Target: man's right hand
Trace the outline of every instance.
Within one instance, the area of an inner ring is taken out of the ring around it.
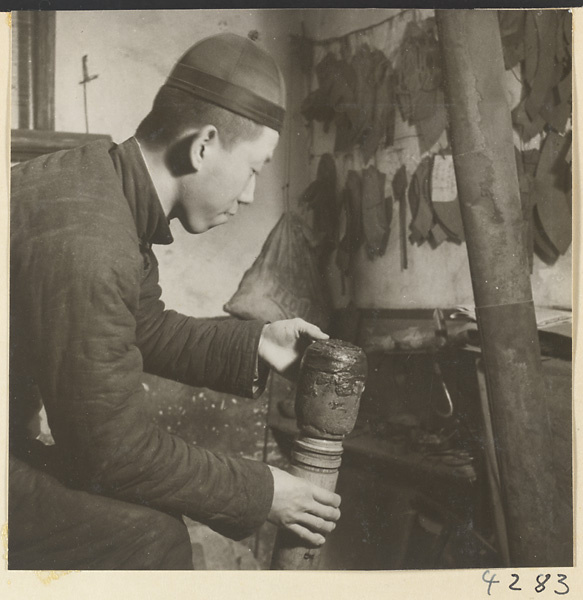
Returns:
[[[340,496],[275,467],[270,466],[274,481],[274,495],[271,509],[267,521],[292,532],[299,536],[303,541],[313,546],[321,546],[325,541],[325,534],[331,532],[335,527],[335,522],[340,518]]]

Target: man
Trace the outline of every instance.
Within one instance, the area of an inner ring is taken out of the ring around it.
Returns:
[[[339,496],[260,462],[223,457],[189,445],[153,424],[144,409],[143,370],[193,385],[254,397],[263,390],[269,366],[281,372],[291,367],[310,340],[328,337],[316,327],[298,319],[274,322],[193,319],[165,309],[160,299],[157,264],[151,245],[172,243],[168,222],[175,217],[190,233],[202,233],[227,221],[241,205],[252,203],[256,176],[273,155],[284,116],[283,78],[273,60],[250,40],[223,33],[195,44],[174,68],[135,136],[118,146],[102,141],[73,150],[44,156],[14,168],[12,180],[11,239],[11,320],[9,568],[27,569],[192,569],[190,546],[182,514],[237,540],[247,536],[267,519],[298,534],[307,544],[320,545],[339,517]],[[30,425],[42,399],[56,445],[41,445]]]

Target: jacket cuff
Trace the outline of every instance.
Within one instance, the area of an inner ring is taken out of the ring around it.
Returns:
[[[235,520],[225,523],[220,519],[212,519],[207,524],[215,531],[236,541],[243,539],[251,535],[265,523],[269,515],[273,501],[274,489],[274,482],[272,473],[267,464],[255,460],[242,458],[238,460],[240,469],[244,474],[246,485],[242,498],[246,495],[245,508]]]
[[[249,460],[257,467],[259,481],[250,506],[251,519],[250,520],[250,531],[245,534],[245,537],[249,535],[263,525],[267,519],[273,502],[274,490],[274,482],[272,473],[267,464],[262,462]]]
[[[236,382],[234,393],[241,396],[251,398],[257,398],[264,392],[266,385],[270,367],[259,358],[258,350],[262,331],[266,323],[265,321],[255,320],[253,321],[241,321],[241,327],[246,327],[246,341],[244,347],[251,349],[248,351],[244,351],[244,354],[239,375]]]

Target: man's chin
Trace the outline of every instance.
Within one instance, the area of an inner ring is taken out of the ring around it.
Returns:
[[[227,223],[234,215],[227,213],[221,213],[212,221],[203,223],[199,222],[193,223],[189,222],[185,219],[180,219],[180,223],[187,232],[191,234],[200,234]]]
[[[204,227],[198,224],[194,225],[184,221],[180,221],[182,226],[187,233],[192,234],[200,234],[206,232],[211,227]]]

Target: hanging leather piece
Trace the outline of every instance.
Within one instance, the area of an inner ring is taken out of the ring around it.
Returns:
[[[515,109],[511,112],[512,122],[514,127],[523,141],[527,142],[543,131],[545,124],[544,118],[540,115],[536,115],[533,121],[528,116],[525,109],[525,105],[526,99],[523,99]]]
[[[419,245],[423,243],[429,237],[429,233],[433,225],[433,214],[430,202],[430,186],[432,166],[433,161],[432,157],[428,156],[421,161],[411,179],[408,193],[410,206],[412,214],[412,220],[410,226],[410,241]]]
[[[336,166],[332,154],[326,153],[321,158],[319,162],[315,181],[311,183],[301,196],[299,202],[309,208],[313,214],[313,233],[323,254],[326,254],[336,246],[336,239],[338,224],[338,209],[336,195]]]
[[[534,248],[533,225],[533,212],[532,197],[530,191],[531,182],[528,174],[525,168],[524,158],[522,153],[515,146],[515,155],[518,179],[523,218],[523,232],[524,246],[528,256],[530,272],[532,273],[533,267],[533,254]]]
[[[352,145],[358,145],[364,143],[369,136],[372,130],[373,116],[376,89],[374,56],[367,44],[363,44],[358,47],[351,62],[351,66],[356,76],[355,105],[358,110],[355,115],[356,120],[352,124],[353,128],[352,135]]]
[[[571,47],[572,43],[572,14],[567,11],[557,11],[558,25],[556,29],[556,60],[557,76],[560,80],[556,87],[550,90],[540,111],[541,115],[555,131],[564,132],[572,111],[572,79],[571,75],[572,67]]]
[[[543,224],[541,222],[536,209],[533,212],[533,224],[534,222],[533,233],[534,245],[538,256],[547,264],[551,265],[555,263],[559,256],[558,252],[546,235]]]
[[[346,152],[351,151],[356,141],[361,116],[360,109],[356,102],[357,74],[352,64],[344,60],[341,60],[337,62],[334,78],[334,83],[331,90],[331,102],[336,114],[335,119],[336,129],[335,152]]]
[[[440,223],[434,222],[429,235],[429,242],[432,248],[435,248],[448,239],[448,232],[442,227]]]
[[[501,38],[502,37],[504,64],[506,70],[511,69],[524,59],[525,55],[524,43],[525,11],[517,10],[503,10],[498,13]]]
[[[402,165],[397,171],[393,179],[392,184],[393,194],[395,199],[399,206],[399,235],[401,258],[401,270],[406,270],[408,265],[407,256],[407,188],[408,185],[405,165]]]
[[[308,121],[316,120],[324,123],[324,131],[328,130],[330,124],[334,121],[337,129],[335,151],[345,151],[350,149],[354,134],[354,128],[358,120],[360,112],[355,102],[356,74],[350,64],[343,60],[339,60],[332,53],[328,53],[316,67],[317,78],[319,87],[308,95],[301,105],[300,112]]]
[[[388,217],[384,191],[386,175],[371,165],[363,171],[362,182],[362,218],[365,247],[368,257],[372,259],[384,254],[388,242],[390,230],[390,224]]]
[[[339,268],[344,275],[349,275],[352,269],[353,258],[363,242],[362,227],[361,177],[357,171],[350,170],[347,175],[346,184],[342,193],[342,201],[346,215],[346,232],[339,245],[336,261]]]
[[[555,131],[564,132],[572,111],[571,70],[571,32],[572,16],[568,11],[547,10],[543,11],[528,11],[525,17],[524,34],[524,43],[525,51],[523,72],[525,96],[520,103],[512,112],[512,121],[522,140],[527,142],[542,131],[547,123]]]
[[[318,88],[309,94],[302,103],[300,108],[300,112],[308,122],[315,120],[324,124],[324,130],[328,131],[329,126],[335,118],[335,112],[330,99],[331,90],[334,83],[334,79],[338,60],[332,53],[328,53],[320,62],[316,67],[316,76],[318,83]]]
[[[432,235],[437,245],[443,241],[442,237],[444,233],[446,239],[459,244],[465,239],[459,203],[457,196],[457,190],[452,155],[434,155],[431,182],[431,204],[435,220],[440,226],[443,231],[437,231]]]
[[[372,54],[371,59],[373,70],[375,93],[371,128],[363,139],[361,150],[365,164],[371,159],[383,140],[385,148],[394,144],[395,115],[394,73],[391,64],[382,51],[376,49]]]
[[[524,41],[525,49],[525,60],[524,77],[529,89],[532,88],[538,64],[539,56],[539,40],[535,16],[536,18],[535,11],[529,11],[526,13],[525,24],[525,37]]]
[[[572,220],[569,189],[570,171],[569,166],[565,159],[571,143],[570,136],[561,136],[554,132],[550,132],[547,136],[543,145],[534,180],[533,192],[536,204],[535,211],[546,237],[558,253],[564,254],[570,246],[572,238]]]
[[[442,79],[439,47],[437,43],[435,21],[431,18],[423,21],[421,25],[415,22],[410,22],[405,31],[398,59],[396,97],[404,120],[417,128],[421,153],[428,151],[438,140],[445,129],[447,122],[442,86]]]
[[[559,255],[546,236],[542,225],[534,209],[536,201],[534,191],[534,179],[537,167],[540,157],[540,150],[536,149],[526,151],[522,152],[522,161],[525,179],[528,186],[528,200],[524,199],[523,189],[521,185],[521,200],[523,203],[523,213],[526,209],[526,205],[531,207],[529,213],[531,225],[533,248],[537,254],[545,263],[550,264],[554,263],[557,259]]]
[[[534,20],[538,38],[538,60],[535,75],[532,80],[530,92],[525,103],[525,110],[531,121],[538,115],[549,90],[558,84],[561,73],[556,62],[556,49],[558,17],[556,11],[550,10],[536,12]]]
[[[539,115],[553,129],[558,132],[564,132],[568,121],[572,113],[572,104],[571,73],[555,87],[550,89],[541,108]]]
[[[415,124],[419,139],[419,149],[421,154],[429,151],[437,142],[447,127],[447,114],[445,108],[445,104],[444,93],[440,88],[431,92],[423,92],[419,98],[425,97],[426,106],[430,109],[430,115],[426,118],[417,120]],[[419,102],[423,102],[421,98]]]

